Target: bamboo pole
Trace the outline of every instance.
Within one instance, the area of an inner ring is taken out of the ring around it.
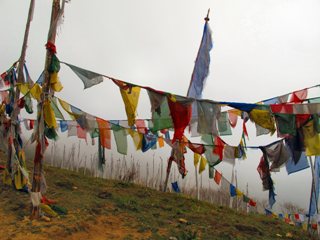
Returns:
[[[34,161],[33,180],[32,182],[31,199],[33,202],[33,206],[31,214],[31,219],[38,219],[40,216],[39,199],[41,195],[40,190],[41,183],[41,179],[43,174],[43,162],[45,147],[44,129],[40,129],[40,125],[43,124],[43,105],[44,101],[48,98],[48,94],[50,89],[50,75],[48,71],[48,67],[51,62],[52,57],[52,53],[47,48],[44,70],[44,77],[43,92],[41,96],[41,100],[38,104],[38,114],[37,118],[38,122],[36,130],[36,147]],[[60,7],[60,0],[52,0],[52,7],[50,25],[47,41],[55,44],[57,25],[59,15]]]

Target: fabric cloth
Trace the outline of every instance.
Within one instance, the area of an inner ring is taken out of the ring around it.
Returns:
[[[67,121],[61,120],[60,121],[60,126],[61,132],[64,132],[68,130],[68,125]]]
[[[290,100],[290,102],[295,103],[302,103],[307,97],[308,93],[308,89],[304,89],[302,90],[296,91],[292,93]]]
[[[82,80],[85,89],[93,86],[102,82],[103,80],[103,76],[97,73],[87,70],[83,69],[73,65],[66,63],[65,64]]]
[[[226,112],[222,112],[219,117],[218,120],[218,127],[219,135],[222,136],[227,136],[232,135],[232,133],[228,117],[228,113]]]
[[[198,127],[198,133],[203,134],[211,134],[215,136],[219,135],[218,134],[217,124],[217,120],[220,115],[221,109],[220,105],[205,101],[197,101],[198,113],[198,124],[197,129]]]
[[[109,122],[97,117],[96,120],[98,124],[100,137],[100,143],[104,148],[111,149],[111,137],[110,128],[110,124]]]
[[[180,98],[175,100],[171,99],[168,96],[168,102],[170,111],[170,115],[171,115],[174,127],[174,134],[172,142],[174,143],[177,140],[181,140],[183,136],[185,128],[187,127],[190,122],[191,118],[192,108],[192,101],[185,99]]]
[[[229,110],[228,112],[229,122],[232,128],[235,128],[238,120],[239,114],[240,116],[240,111],[233,109],[234,110]]]
[[[288,160],[286,164],[286,168],[288,175],[289,175],[296,172],[303,170],[310,167],[308,160],[305,154],[305,152],[301,152],[301,153],[298,160],[296,161],[292,160],[294,159],[292,153],[289,155],[291,155],[289,160]]]
[[[288,161],[290,156],[288,151],[283,142],[284,141],[281,141],[264,148],[265,153],[265,157],[266,155],[268,161],[272,163],[270,169],[270,171],[278,171],[278,169]]]
[[[172,183],[170,184],[172,184],[172,188],[174,192],[179,193],[181,192],[179,186],[178,187],[178,182],[176,181]]]
[[[231,197],[235,197],[237,194],[236,187],[234,185],[230,184],[230,195]]]
[[[274,116],[276,120],[278,132],[279,132],[278,136],[284,135],[285,134],[296,135],[296,119],[295,115],[291,114],[289,114],[275,113]]]
[[[144,134],[143,136],[142,143],[142,149],[141,147],[142,152],[145,152],[152,148],[152,147],[156,145],[157,141],[157,136],[149,132],[148,134]]]
[[[214,180],[218,186],[219,185],[220,185],[221,180],[222,176],[222,175],[219,171],[215,170]]]
[[[194,166],[197,166],[200,161],[201,157],[201,155],[195,152],[194,153]]]
[[[142,134],[131,129],[128,129],[128,132],[130,136],[131,136],[133,141],[136,148],[136,150],[140,150],[142,147],[143,134]]]
[[[205,170],[207,163],[207,159],[203,156],[201,155],[199,168],[199,172],[200,174]]]
[[[120,91],[125,107],[126,114],[128,119],[128,124],[130,127],[134,125],[135,123],[135,119],[137,114],[136,112],[139,100],[140,92],[141,88],[140,87],[136,87],[130,86],[128,88],[122,87],[120,87]]]
[[[44,119],[46,123],[49,128],[57,128],[57,124],[54,111],[53,110],[51,107],[50,101],[48,100],[46,100],[43,104],[43,109]]]
[[[314,127],[313,121],[310,121],[302,127],[303,131],[304,141],[306,149],[306,155],[309,156],[316,156],[320,155],[320,134],[317,133]]]
[[[184,154],[186,151],[184,144],[182,144],[177,141],[172,144],[171,143],[172,148],[171,153],[169,160],[169,163],[173,161],[177,164],[179,172],[183,178],[186,176],[187,172],[185,165],[185,159]]]
[[[210,27],[208,22],[207,20],[204,26],[203,34],[200,46],[193,71],[191,79],[190,85],[187,96],[192,98],[201,99],[202,97],[202,92],[204,87],[205,81],[209,73],[210,59],[210,50],[211,50],[213,46],[212,39],[211,35],[212,35]]]
[[[250,120],[254,122],[260,126],[264,128],[269,130],[271,133],[272,134],[276,131],[274,118],[272,116],[269,110],[264,110],[254,109],[250,112],[249,117],[250,115]]]
[[[119,126],[120,125],[111,124],[111,129],[112,129],[116,144],[118,153],[125,155],[127,155],[128,144],[127,141],[127,133],[126,129]]]
[[[149,127],[153,132],[164,129],[168,129],[173,127],[173,123],[170,114],[170,112],[166,96],[153,91],[148,90],[147,92],[148,94],[151,106],[152,119],[152,123]]]

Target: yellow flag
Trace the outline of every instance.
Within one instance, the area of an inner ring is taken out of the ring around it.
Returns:
[[[18,83],[17,86],[22,94],[25,95],[29,92],[29,84],[27,83],[22,83],[24,84]]]
[[[275,125],[275,121],[270,112],[271,111],[266,110],[254,109],[250,111],[250,119],[260,126],[266,129],[270,130],[271,134],[273,134],[276,130]]]
[[[51,74],[50,79],[51,88],[56,92],[60,92],[63,88],[63,87],[59,79],[58,74],[59,73],[55,72]]]
[[[305,142],[306,151],[306,155],[309,156],[316,156],[320,155],[320,134],[317,133],[314,128],[314,124],[313,121],[309,121],[308,123],[303,126],[304,144]]]
[[[125,108],[128,120],[128,124],[129,126],[133,126],[135,124],[136,112],[137,107],[139,99],[140,92],[141,88],[139,87],[131,87],[127,89],[120,88],[121,95],[125,105]]]
[[[201,156],[199,169],[199,173],[201,173],[205,170],[207,162],[207,159],[205,157]]]
[[[52,108],[49,100],[46,100],[43,105],[43,107],[44,119],[49,128],[57,128],[57,124],[54,112]]]
[[[42,100],[41,99],[42,88],[41,87],[39,84],[35,83],[33,87],[30,90],[31,96],[38,101]]]
[[[197,153],[194,153],[194,164],[196,167],[200,160],[201,156],[201,155]]]
[[[75,120],[80,117],[78,114],[73,113],[70,109],[70,104],[60,99],[58,99],[60,104],[64,110],[68,113],[72,120]]]
[[[23,188],[22,178],[22,175],[19,167],[18,166],[16,173],[14,175],[14,181],[15,187],[18,191],[19,190]]]
[[[240,197],[244,195],[243,194],[237,187],[236,189],[236,195]]]
[[[12,185],[12,181],[11,176],[6,168],[3,174],[3,183],[6,185],[10,185],[8,186]]]
[[[136,149],[136,150],[140,150],[142,146],[143,134],[142,134],[131,129],[128,129],[128,131],[132,138],[134,142]]]

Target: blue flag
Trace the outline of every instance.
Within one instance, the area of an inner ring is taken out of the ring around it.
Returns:
[[[233,197],[237,195],[236,191],[236,187],[234,185],[230,184],[230,196]]]
[[[177,181],[172,183],[171,182],[172,185],[172,189],[175,191],[173,192],[180,193],[180,191]]]
[[[209,73],[210,57],[210,50],[211,50],[213,46],[211,34],[212,34],[208,21],[207,20],[204,26],[203,34],[200,47],[198,53],[195,63],[187,96],[192,98],[201,99],[202,97],[202,92],[204,87],[205,81]]]

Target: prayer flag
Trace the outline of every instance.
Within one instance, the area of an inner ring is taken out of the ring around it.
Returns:
[[[236,188],[234,185],[230,184],[230,196],[233,197],[237,195]]]
[[[177,181],[172,183],[171,182],[172,185],[172,189],[175,191],[173,192],[180,193],[181,192],[179,186],[178,187],[178,182]]]
[[[103,80],[103,76],[97,73],[87,70],[83,69],[73,65],[67,63],[63,63],[65,64],[82,80],[85,89],[93,86],[102,82]]]
[[[218,186],[219,185],[220,185],[221,180],[222,176],[222,174],[216,170],[215,171],[214,180]]]
[[[206,158],[202,156],[201,156],[199,168],[199,173],[202,173],[205,169],[207,162]]]
[[[206,21],[204,27],[203,34],[200,46],[197,57],[195,63],[187,96],[192,98],[201,99],[202,97],[202,92],[204,87],[205,81],[209,73],[210,57],[210,51],[213,47],[212,38],[211,34],[212,35],[210,27],[208,21]]]
[[[110,126],[109,122],[99,118],[96,118],[97,123],[98,123],[100,138],[100,143],[104,148],[111,149],[111,141]]]

